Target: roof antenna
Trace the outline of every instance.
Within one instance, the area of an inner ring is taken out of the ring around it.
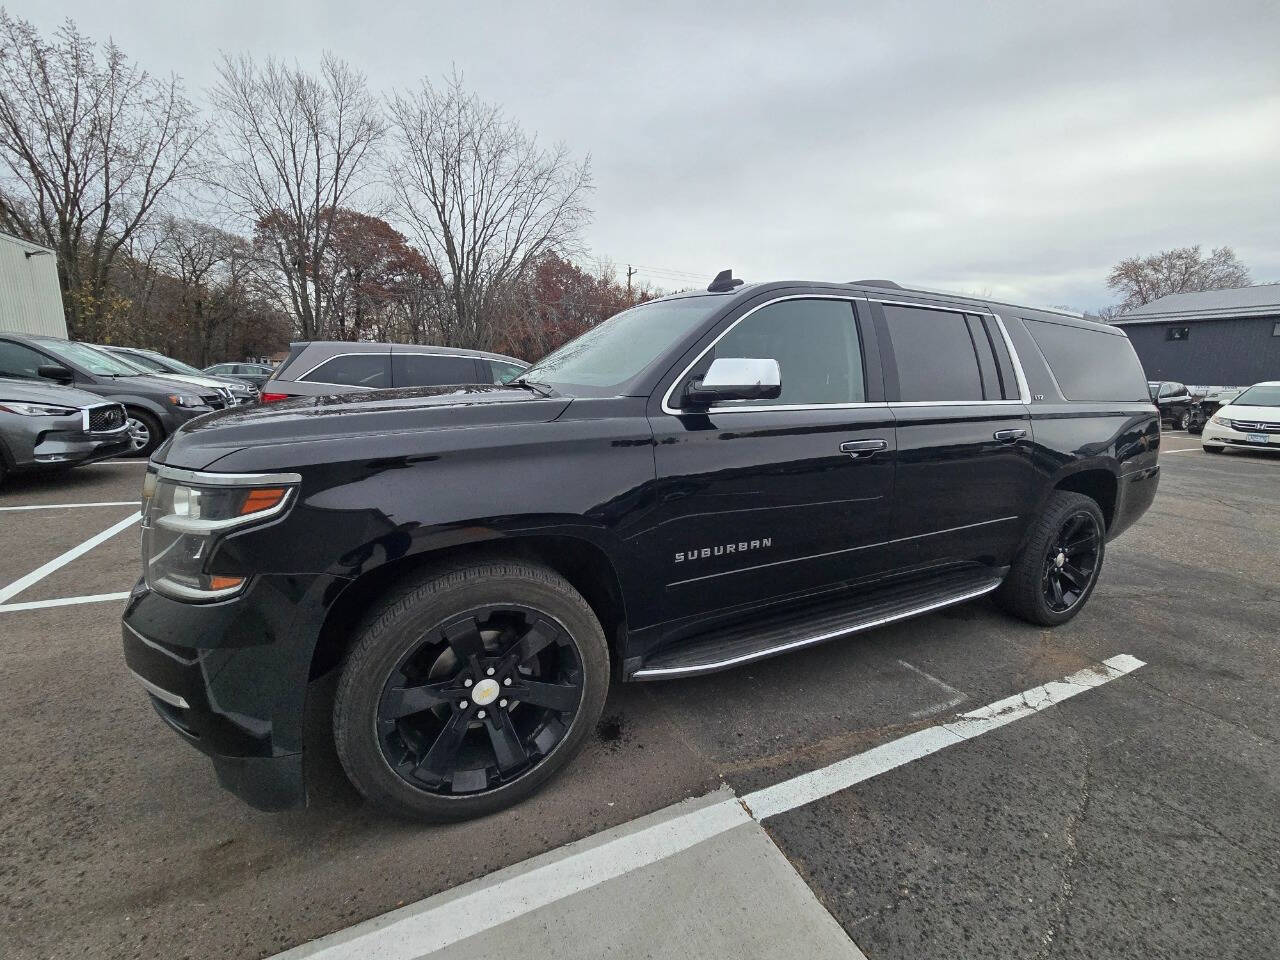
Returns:
[[[744,280],[732,278],[732,269],[728,269],[720,271],[707,288],[708,292],[718,293],[723,292],[728,292],[743,284]]]

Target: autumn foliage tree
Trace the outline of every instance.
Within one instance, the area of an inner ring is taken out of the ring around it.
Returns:
[[[628,288],[619,282],[611,267],[604,265],[594,274],[555,253],[548,252],[539,257],[530,270],[529,280],[506,305],[500,326],[502,333],[494,348],[500,352],[532,361],[538,359],[616,313],[652,298],[656,294],[646,287]]]

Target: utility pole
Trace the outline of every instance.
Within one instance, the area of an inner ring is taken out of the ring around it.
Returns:
[[[636,271],[635,271],[631,265],[628,265],[626,279],[628,301],[630,300],[632,293],[632,278]]]

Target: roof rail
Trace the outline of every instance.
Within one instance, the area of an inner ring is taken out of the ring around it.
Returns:
[[[855,285],[869,286],[896,289],[903,289],[901,285],[895,281],[884,279],[866,279],[850,281],[848,282]]]

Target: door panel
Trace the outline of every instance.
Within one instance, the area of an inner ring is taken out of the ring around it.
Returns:
[[[642,548],[664,586],[663,621],[694,621],[736,608],[832,587],[883,571],[897,446],[893,416],[885,405],[874,330],[857,322],[852,301],[840,298],[795,296],[757,305],[733,322],[698,357],[672,395],[678,397],[683,383],[700,376],[715,357],[752,357],[778,360],[782,378],[782,395],[773,400],[730,403],[702,411],[651,413],[655,441],[656,487],[655,521]]]
[[[919,567],[974,560],[998,565],[1006,564],[1020,539],[1035,499],[1037,474],[1032,463],[1033,436],[1029,412],[989,335],[991,321],[952,308],[930,304],[872,305],[886,368],[886,387],[898,429],[898,454],[891,533],[894,566]]]
[[[666,619],[675,619],[826,587],[872,575],[883,570],[894,475],[895,433],[892,415],[884,406],[822,410],[766,410],[664,418],[654,425],[659,502],[652,546],[655,574],[664,577]],[[842,443],[883,440],[885,449],[842,453]]]
[[[1021,536],[1028,511],[1033,507],[1037,476],[1031,458],[1032,427],[1028,410],[1023,405],[977,405],[927,407],[891,405],[898,425],[899,448],[892,530],[895,563],[905,567],[971,560],[1005,564]],[[1010,430],[1024,433],[1004,441],[995,437]]]

